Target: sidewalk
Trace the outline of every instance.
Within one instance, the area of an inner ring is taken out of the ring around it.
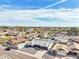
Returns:
[[[40,58],[42,58],[42,56],[48,51],[38,51],[35,53],[35,57],[36,56]]]

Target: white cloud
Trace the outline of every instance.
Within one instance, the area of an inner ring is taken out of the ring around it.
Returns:
[[[46,9],[44,10],[39,11],[37,10],[16,10],[2,11],[0,13],[0,18],[7,19],[5,18],[9,18],[22,19],[26,19],[24,20],[29,19],[30,19],[38,17],[47,17],[54,18],[52,17],[65,18],[65,19],[68,18],[79,18],[78,15],[79,17],[79,9],[73,9],[69,10],[65,9],[61,10],[62,9]],[[66,19],[68,20],[70,19],[68,19]]]
[[[44,17],[48,17],[52,19],[56,18],[61,19],[67,21],[74,20],[72,19],[76,20],[74,21],[79,20],[79,9],[54,9],[52,10],[48,11],[50,10],[46,11],[45,11],[39,14],[41,15],[37,16],[39,17],[37,18],[42,17],[40,18]]]
[[[10,20],[10,21],[13,20],[19,21],[26,21],[26,25],[40,26],[69,26],[67,25],[72,26],[79,26],[79,9],[78,8],[76,9],[66,9],[60,8],[62,9],[45,9],[38,11],[40,10],[11,10],[7,11],[9,10],[5,11],[7,10],[3,11],[0,11],[0,21],[2,21],[6,23],[6,22]],[[48,17],[49,18],[47,22],[45,19],[43,21],[35,18],[47,18]],[[56,21],[60,20],[60,22],[53,23],[55,22],[52,20],[56,19]],[[24,24],[25,25],[23,22],[22,23],[20,22],[21,24],[20,25]],[[63,23],[61,22],[64,21]],[[48,22],[49,21],[51,22]]]

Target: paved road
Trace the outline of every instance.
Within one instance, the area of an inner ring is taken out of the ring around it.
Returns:
[[[27,53],[34,54],[39,50],[37,50],[31,47],[27,47],[29,48],[23,48],[19,50],[22,51],[23,51]]]
[[[27,54],[31,54],[31,57],[33,55],[35,57],[42,59],[42,58],[45,59],[55,59],[55,56],[46,55],[46,53],[47,51],[42,49],[38,50],[35,49],[35,48],[29,47],[31,48],[23,48],[19,50],[25,52],[24,54],[29,53]]]
[[[46,53],[45,52],[47,51],[44,51],[44,52],[40,50],[39,52],[39,50],[34,52],[34,54],[29,53],[24,51],[16,50],[5,51],[4,49],[6,48],[0,45],[0,59],[41,59],[38,57],[43,57],[45,59],[78,59],[74,56],[68,56],[61,58],[57,56],[53,56],[49,55]],[[26,50],[28,50],[27,48]],[[35,54],[35,52],[36,52],[36,53]]]
[[[38,59],[32,56],[28,55],[27,55],[20,53],[17,52],[12,50],[10,51],[6,51],[5,52],[4,47],[0,46],[0,59]]]

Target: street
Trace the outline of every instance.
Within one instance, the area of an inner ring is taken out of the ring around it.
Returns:
[[[27,54],[28,55],[21,53],[14,51],[16,50],[5,51],[3,46],[0,46],[0,59],[38,59],[34,57]]]

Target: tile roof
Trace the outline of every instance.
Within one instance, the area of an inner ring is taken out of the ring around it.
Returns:
[[[17,44],[22,43],[28,40],[27,38],[22,37],[18,37],[16,40],[15,38],[11,40],[13,44]]]

